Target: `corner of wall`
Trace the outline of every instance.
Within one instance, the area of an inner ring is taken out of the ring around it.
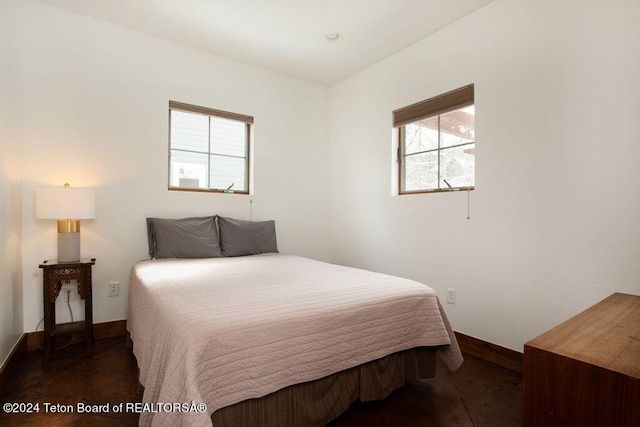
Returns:
[[[4,361],[19,342],[23,332],[22,232],[22,171],[21,90],[19,20],[20,16],[17,2],[4,2],[0,3],[0,83],[0,92],[4,94],[0,99],[0,314],[0,361]]]

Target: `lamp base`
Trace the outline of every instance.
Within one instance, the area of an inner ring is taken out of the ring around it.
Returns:
[[[68,232],[58,233],[58,262],[75,262],[80,261],[80,231],[76,232]]]

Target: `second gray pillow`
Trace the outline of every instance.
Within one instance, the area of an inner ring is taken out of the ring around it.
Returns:
[[[259,254],[264,253],[278,253],[276,238],[275,227],[275,221],[271,220],[255,222],[217,216],[220,239],[220,244],[223,256],[230,257]]]

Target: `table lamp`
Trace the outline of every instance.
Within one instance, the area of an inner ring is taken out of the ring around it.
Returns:
[[[36,188],[35,212],[38,219],[58,219],[58,262],[76,262],[80,260],[80,219],[95,219],[95,191],[90,189],[71,188],[68,183],[61,187],[42,187]]]

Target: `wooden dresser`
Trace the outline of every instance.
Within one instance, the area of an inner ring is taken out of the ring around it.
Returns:
[[[616,293],[559,325],[526,343],[524,347],[524,426],[640,426],[640,296]]]

